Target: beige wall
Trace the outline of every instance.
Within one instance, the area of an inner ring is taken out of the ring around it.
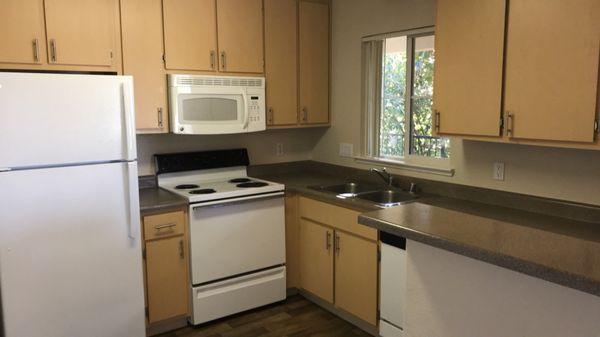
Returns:
[[[451,178],[407,172],[396,170],[397,173],[464,184],[575,201],[600,205],[600,152],[487,143],[471,142],[452,140],[452,153],[451,164],[456,170],[456,175]],[[338,157],[340,142],[353,143],[356,152],[360,149],[361,79],[361,37],[376,34],[425,26],[434,24],[435,1],[429,0],[333,0],[332,41],[332,126],[318,142],[312,154],[314,160],[364,168],[368,166],[358,164],[351,159]],[[496,160],[506,163],[505,181],[501,182],[492,179],[492,165]]]
[[[311,152],[319,136],[323,134],[323,129],[303,129],[301,130],[271,130],[263,132],[248,134],[200,136],[186,136],[170,134],[160,135],[141,135],[137,136],[139,168],[139,175],[149,175],[154,174],[153,155],[159,153],[179,152],[236,148],[248,148],[251,164],[261,164],[305,160],[311,159]],[[284,147],[284,156],[276,156],[276,143],[282,143]]]

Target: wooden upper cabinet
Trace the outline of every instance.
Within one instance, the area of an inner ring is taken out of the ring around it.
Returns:
[[[363,239],[340,231],[335,231],[336,249],[335,272],[335,305],[340,308],[352,314],[373,325],[377,325],[377,312],[378,266],[377,255],[378,247],[376,242]]]
[[[300,116],[303,124],[324,124],[329,123],[329,65],[330,59],[329,34],[329,8],[328,4],[305,1],[300,1],[299,8],[299,70]]]
[[[334,293],[333,289],[334,285],[333,238],[333,229],[321,225],[305,219],[300,219],[300,279],[301,287],[329,303],[333,303],[334,299]]]
[[[226,72],[257,73],[264,73],[263,38],[263,0],[217,0],[218,41],[220,61],[220,70]]]
[[[167,99],[167,83],[166,74],[164,69],[163,56],[162,0],[121,0],[121,17],[123,48],[123,74],[132,75],[134,79],[136,122],[137,132],[148,133],[155,133],[168,132]]]
[[[120,54],[117,49],[121,47],[116,40],[118,34],[118,0],[45,0],[46,29],[48,42],[48,55],[50,64],[65,65],[110,67],[116,64],[115,60]]]
[[[0,63],[31,64],[40,64],[46,62],[43,0],[1,0],[0,5]]]
[[[434,103],[434,112],[438,114],[439,134],[486,136],[500,136],[500,126],[502,99],[503,62],[506,0],[438,0],[435,38]],[[538,13],[533,12],[529,14],[541,18]]]
[[[265,69],[266,85],[267,119],[268,125],[291,125],[298,123],[297,60],[297,0],[265,0]]]
[[[594,122],[597,113],[598,73],[600,46],[600,0],[582,0],[574,2],[554,0],[541,1],[519,0],[511,0],[509,6],[506,54],[505,113],[507,120],[507,133],[509,137],[523,139],[575,142],[594,142]]]
[[[216,71],[218,66],[217,53],[217,41],[216,0],[163,0],[164,32],[165,55],[166,59],[166,69],[176,70]]]

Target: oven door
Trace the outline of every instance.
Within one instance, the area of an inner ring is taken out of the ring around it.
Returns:
[[[202,92],[208,90],[184,90],[181,88],[174,88],[174,92],[171,99],[172,107],[172,128],[174,133],[183,134],[226,134],[247,132],[249,117],[247,92],[243,89],[237,88],[232,89],[222,88],[211,88],[209,92]]]
[[[192,282],[194,286],[238,276],[276,266],[282,266],[285,262],[285,233],[284,200],[282,191],[271,194],[258,196],[254,199],[237,200],[233,199],[224,201],[220,204],[206,206],[195,204],[190,205],[190,229]]]

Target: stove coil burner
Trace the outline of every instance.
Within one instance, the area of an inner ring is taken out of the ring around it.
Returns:
[[[197,190],[193,190],[188,193],[198,195],[201,194],[211,194],[216,192],[216,190],[212,189],[199,189]]]
[[[248,182],[237,184],[236,186],[240,188],[251,188],[268,186],[268,183],[263,182],[251,181],[253,182]]]
[[[199,186],[194,184],[181,184],[183,185],[178,185],[174,188],[179,190],[184,189],[190,189],[199,188]]]
[[[247,178],[237,178],[229,180],[230,183],[236,183],[234,184],[241,183],[246,183],[251,181],[251,179]]]

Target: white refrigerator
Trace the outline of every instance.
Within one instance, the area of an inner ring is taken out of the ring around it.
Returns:
[[[132,77],[120,76],[15,73],[0,73],[0,269],[1,335],[8,337],[140,337],[145,336],[143,273],[140,237],[140,224]]]

